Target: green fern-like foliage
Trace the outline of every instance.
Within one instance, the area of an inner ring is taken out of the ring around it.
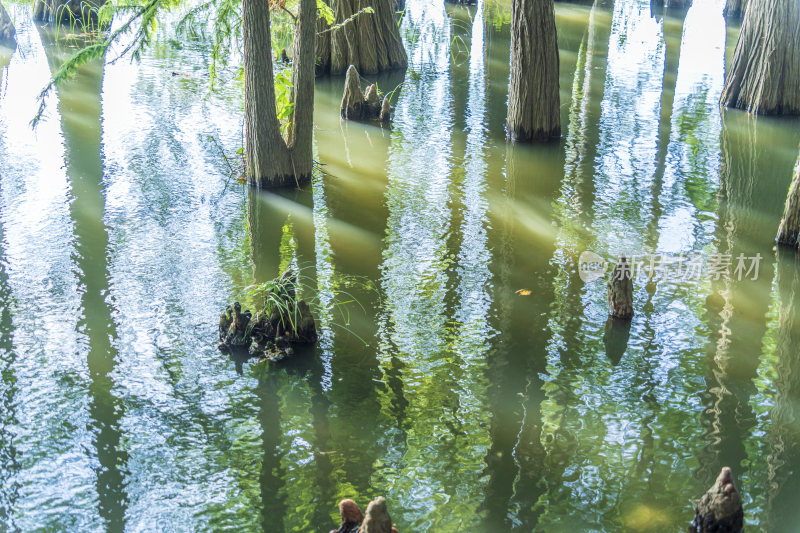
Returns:
[[[109,28],[113,18],[125,17],[125,21],[118,29],[106,34],[99,34],[96,40],[82,48],[62,65],[39,95],[39,107],[31,123],[35,127],[41,119],[45,110],[47,98],[57,86],[75,76],[82,65],[98,60],[106,60],[110,50],[116,52],[112,62],[129,55],[135,60],[139,60],[144,50],[153,43],[160,18],[165,12],[181,9],[186,10],[176,27],[176,37],[191,40],[206,39],[210,40],[210,54],[209,79],[213,88],[221,70],[235,68],[240,76],[242,66],[231,59],[241,57],[241,0],[203,0],[188,7],[185,0],[129,0],[117,1],[111,0],[98,9],[98,28]],[[282,48],[287,48],[292,41],[299,0],[269,0],[274,14],[271,26],[274,50],[278,53]],[[276,91],[284,108],[278,108],[278,115],[284,117],[284,124],[288,123],[287,117],[292,113],[292,98],[280,98],[292,84],[289,77],[276,76]],[[318,13],[330,23],[334,20],[333,10],[322,0],[317,0]],[[114,45],[123,45],[118,53]]]

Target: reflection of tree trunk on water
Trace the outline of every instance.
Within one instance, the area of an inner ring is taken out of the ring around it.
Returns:
[[[262,515],[262,523],[264,532],[284,532],[286,528],[283,522],[287,512],[284,489],[286,472],[281,462],[282,456],[280,451],[281,435],[281,415],[280,410],[281,400],[278,394],[278,381],[275,374],[269,374],[258,383],[259,417],[263,452],[259,480],[261,489]]]
[[[562,484],[563,472],[569,464],[570,455],[565,415],[554,433],[544,433],[542,403],[545,399],[539,377],[545,370],[548,321],[556,315],[565,319],[564,329],[559,332],[565,343],[576,346],[581,326],[582,305],[579,279],[567,274],[566,286],[554,287],[559,281],[558,275],[552,283],[544,281],[550,277],[529,273],[529,264],[525,262],[524,280],[513,278],[520,270],[518,256],[526,251],[537,254],[533,270],[540,273],[548,272],[553,249],[529,251],[527,246],[514,245],[517,224],[514,203],[529,184],[524,174],[525,164],[518,159],[522,148],[508,147],[507,154],[506,204],[493,210],[502,213],[501,222],[491,226],[500,228],[502,245],[494,261],[499,261],[497,286],[504,291],[495,298],[499,312],[499,331],[535,331],[537,336],[520,346],[501,344],[490,361],[493,376],[492,407],[492,446],[486,460],[490,481],[486,504],[489,509],[487,530],[497,530],[510,513],[509,506],[519,513],[518,519],[523,530],[534,528],[543,509],[535,504],[539,498]],[[594,154],[589,152],[596,144],[596,121],[593,107],[599,93],[601,101],[605,79],[604,49],[607,45],[608,26],[598,22],[599,12],[595,4],[590,15],[588,33],[578,53],[566,143],[565,175],[561,187],[567,209],[578,204],[576,230],[592,217]],[[535,302],[513,294],[514,287],[533,289]],[[561,353],[563,367],[579,355],[572,349]],[[562,308],[557,311],[550,310],[556,293],[561,293]],[[555,199],[556,190],[541,190],[539,197]],[[555,400],[561,407],[571,404],[571,400],[560,397]],[[539,280],[536,288],[528,286],[532,276]],[[508,407],[520,403],[520,394],[523,398],[519,411]],[[558,221],[569,227],[569,219]],[[533,304],[536,310],[525,310]]]
[[[711,486],[722,466],[730,466],[736,476],[742,475],[741,466],[748,457],[743,442],[756,422],[749,398],[756,392],[753,380],[756,376],[762,350],[762,340],[767,330],[770,288],[774,277],[773,246],[766,230],[771,224],[765,215],[774,211],[780,183],[774,178],[781,175],[778,169],[788,164],[757,141],[759,130],[757,122],[732,112],[723,113],[717,240],[717,253],[731,256],[730,279],[713,281],[707,309],[711,334],[707,348],[707,390],[703,397],[705,409],[701,420],[706,434],[706,446],[700,453],[701,465],[697,475],[702,486]],[[751,280],[752,274],[739,280],[735,270],[740,253],[749,258],[761,254],[758,280]]]
[[[17,425],[15,404],[16,382],[12,368],[17,356],[12,343],[13,327],[11,313],[13,302],[6,271],[3,245],[4,239],[2,221],[0,221],[0,379],[0,530],[14,531],[13,507],[17,496],[18,484],[13,480],[19,469],[17,454],[12,427]]]
[[[307,382],[311,392],[309,411],[314,433],[314,471],[313,524],[326,524],[341,495],[336,492],[337,482],[354,486],[366,493],[377,454],[370,446],[362,446],[357,450],[350,450],[346,444],[363,429],[364,419],[375,419],[375,413],[368,415],[356,409],[347,391],[374,391],[373,387],[364,387],[364,383],[374,383],[376,367],[361,363],[354,368],[346,364],[340,372],[337,359],[333,361],[332,371],[341,379],[334,380],[329,391],[323,391],[324,371],[318,348],[313,348],[278,367],[266,370],[266,378],[258,385],[262,401],[261,417],[264,454],[261,477],[264,531],[289,530],[298,524],[275,524],[274,517],[284,519],[290,511],[286,507],[284,492],[288,473],[281,465],[286,428],[281,426],[281,394],[287,392],[288,387],[279,387],[273,374],[285,372],[290,380]],[[289,197],[250,189],[248,219],[255,281],[259,282],[274,278],[281,264],[296,264],[302,271],[302,278],[307,284],[316,279],[316,248],[314,218],[306,207],[295,205],[282,210],[279,203],[297,200],[297,193],[287,193]],[[339,407],[334,426],[330,422],[333,406]],[[334,479],[340,468],[345,470],[344,479]],[[284,246],[287,239],[294,243],[288,249]],[[372,453],[365,458],[363,449],[369,449]],[[375,401],[357,405],[375,405]],[[336,400],[343,396],[342,403]]]
[[[776,347],[777,364],[775,370],[775,401],[771,414],[771,424],[766,434],[772,452],[767,456],[768,471],[767,497],[764,529],[776,533],[795,531],[800,521],[800,510],[797,504],[797,495],[800,491],[800,361],[797,348],[800,344],[800,261],[795,251],[778,249],[777,281],[778,307],[778,327]]]
[[[57,90],[63,135],[65,142],[65,157],[73,201],[70,208],[74,226],[76,245],[75,258],[83,291],[81,299],[82,315],[78,328],[84,331],[88,341],[88,365],[91,381],[90,385],[91,403],[90,409],[98,462],[96,489],[99,497],[99,511],[109,531],[123,531],[125,524],[125,515],[128,499],[125,489],[125,470],[128,456],[121,446],[120,423],[124,413],[121,403],[113,393],[114,384],[112,378],[116,362],[116,328],[112,318],[112,308],[105,296],[109,286],[108,257],[108,231],[103,222],[104,195],[101,183],[103,176],[101,107],[102,67],[97,63],[89,65],[75,80]],[[52,73],[61,65],[59,44],[54,41],[49,29],[40,28],[39,32]]]
[[[570,186],[580,208],[575,225],[582,230],[591,223],[592,217],[594,194],[594,166],[597,155],[596,148],[599,144],[599,109],[604,95],[610,27],[608,23],[600,19],[605,17],[606,11],[599,8],[599,0],[595,0],[590,13],[588,27],[579,53],[573,83],[566,143],[565,185]]]
[[[666,49],[660,108],[660,116],[658,132],[658,146],[656,158],[656,167],[651,188],[651,217],[648,223],[647,248],[653,254],[658,243],[658,232],[659,222],[663,212],[663,207],[660,201],[666,166],[666,160],[672,132],[673,110],[678,72],[684,21],[686,13],[685,11],[678,16],[679,24],[670,17],[663,17],[662,21],[663,35]]]
[[[253,267],[253,274],[254,282],[261,283],[274,278],[280,274],[279,269],[281,262],[279,251],[282,238],[282,229],[287,220],[286,213],[277,209],[267,201],[270,194],[251,187],[248,191],[248,229]]]
[[[540,237],[534,249],[529,242],[520,241],[519,211],[514,208],[517,203],[533,197],[540,209],[549,209],[556,194],[558,181],[544,177],[538,184],[529,178],[530,160],[540,155],[563,158],[561,150],[548,153],[548,146],[536,148],[542,154],[533,154],[531,148],[509,145],[506,152],[506,168],[505,205],[494,206],[493,212],[500,213],[501,220],[491,223],[500,232],[500,248],[494,258],[496,276],[495,291],[502,291],[495,296],[498,318],[497,331],[514,332],[513,338],[526,337],[521,341],[500,343],[489,358],[490,389],[489,394],[492,416],[490,434],[492,443],[485,460],[487,473],[490,477],[483,506],[487,511],[485,527],[489,531],[510,529],[508,515],[515,514],[522,530],[530,530],[535,526],[542,511],[536,504],[546,489],[548,477],[544,449],[542,445],[542,382],[539,376],[545,372],[548,312],[554,299],[554,292],[548,271],[554,250],[550,235]],[[515,288],[529,288],[534,294],[530,297],[514,295]],[[539,213],[545,218],[549,218],[549,213]]]

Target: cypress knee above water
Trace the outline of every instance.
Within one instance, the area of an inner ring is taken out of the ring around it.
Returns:
[[[609,280],[607,286],[610,311],[610,316],[617,319],[630,320],[633,316],[633,289],[632,272],[629,264],[625,256],[621,256],[618,260]]]
[[[732,473],[729,467],[723,467],[714,484],[698,502],[695,509],[695,517],[690,526],[690,533],[739,533],[743,531],[743,511],[741,499],[733,483]]]
[[[340,115],[343,120],[379,120],[383,123],[388,123],[391,119],[391,106],[386,96],[378,92],[376,84],[372,84],[367,87],[366,91],[362,93],[359,73],[354,65],[350,65],[347,71],[344,90],[340,108]]]

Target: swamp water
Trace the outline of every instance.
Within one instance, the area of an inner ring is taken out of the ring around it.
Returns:
[[[317,81],[315,144],[325,175],[301,191],[259,192],[234,183],[211,135],[231,152],[241,145],[241,91],[234,83],[209,97],[204,49],[159,43],[133,66],[126,60],[88,68],[51,98],[45,120],[32,132],[37,94],[71,51],[30,20],[29,6],[13,5],[19,48],[0,53],[0,486],[0,530],[325,532],[337,525],[337,501],[350,496],[362,504],[382,493],[401,532],[600,531],[685,531],[696,499],[710,486],[723,464],[734,468],[750,531],[798,531],[800,523],[800,263],[794,253],[775,253],[773,242],[797,156],[800,122],[796,119],[753,118],[717,105],[738,29],[725,27],[720,0],[697,0],[685,17],[653,15],[645,0],[618,0],[609,6],[557,5],[564,140],[550,145],[509,146],[504,131],[509,55],[509,13],[491,3],[484,9],[410,0],[402,27],[410,71],[378,77],[382,90],[400,83],[392,128],[338,121],[343,77]],[[233,299],[248,302],[248,285],[273,278],[292,261],[304,270],[316,308],[321,339],[316,347],[277,367],[239,365],[216,352],[218,312]],[[668,257],[732,255],[731,279],[706,275],[637,281],[633,327],[604,336],[607,316],[604,281],[582,282],[577,263],[585,249],[610,258],[622,251]],[[733,273],[738,255],[762,256],[756,280]],[[361,303],[337,305],[345,291]]]

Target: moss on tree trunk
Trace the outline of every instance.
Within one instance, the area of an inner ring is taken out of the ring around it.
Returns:
[[[511,140],[517,142],[554,140],[561,136],[559,80],[559,57],[553,0],[512,0],[511,67],[508,112],[508,129]]]
[[[721,102],[724,106],[737,108],[760,114],[800,114],[800,22],[800,0],[749,0],[731,68],[727,74]]]

